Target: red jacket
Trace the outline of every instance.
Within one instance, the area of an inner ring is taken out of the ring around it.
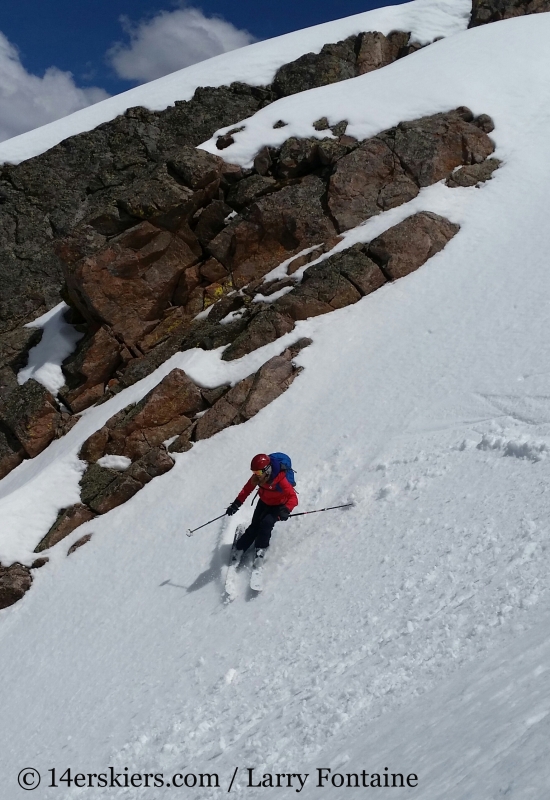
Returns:
[[[258,487],[260,499],[269,506],[285,505],[291,512],[298,504],[298,499],[294,489],[286,478],[285,474],[282,470],[272,481],[263,485],[258,485],[258,481],[255,475],[252,476],[238,495],[238,499],[242,504],[250,494]]]

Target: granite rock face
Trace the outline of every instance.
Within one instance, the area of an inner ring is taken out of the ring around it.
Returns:
[[[164,295],[165,308],[154,311],[160,319],[146,320],[150,315],[140,293],[133,294],[133,272],[125,281],[130,293],[112,291],[109,300],[122,306],[115,314],[118,323],[103,326],[113,334],[106,342],[101,365],[116,364],[113,377],[98,374],[94,379],[96,389],[85,381],[63,397],[78,409],[97,398],[96,392],[103,397],[142,378],[177,351],[193,347],[210,348],[229,345],[222,357],[226,360],[238,358],[292,330],[295,321],[356,301],[364,293],[361,287],[341,276],[339,291],[332,294],[326,266],[315,284],[308,273],[303,286],[267,308],[250,302],[256,292],[273,293],[285,284],[266,289],[262,283],[264,274],[282,261],[291,259],[290,274],[339,241],[335,225],[344,230],[389,207],[406,202],[417,194],[421,183],[457,174],[456,161],[466,160],[471,169],[483,170],[484,156],[494,149],[491,140],[466,108],[409,123],[404,130],[398,127],[364,143],[348,142],[333,165],[319,168],[319,162],[307,161],[313,172],[281,182],[269,176],[269,193],[255,199],[238,214],[229,214],[223,221],[225,227],[204,246],[189,226],[194,222],[183,211],[168,233],[157,226],[159,222],[144,222],[112,240],[98,255],[75,263],[88,266],[122,245],[135,247],[137,261],[149,268],[149,246],[156,258],[168,244],[181,236],[189,248],[188,258],[199,258],[191,267],[186,260],[170,297]],[[99,311],[101,298],[86,305],[78,282],[82,267],[68,264],[68,281],[76,301],[97,326],[104,317]],[[216,175],[231,174],[215,156],[189,182],[197,186]],[[282,156],[288,170],[290,153],[298,152],[293,148],[272,153],[269,171],[278,175]],[[212,200],[194,217],[196,226],[210,208],[227,210],[220,201]],[[225,187],[228,196],[243,182],[251,179],[242,175]],[[208,320],[193,323],[193,316],[212,305]],[[86,362],[81,353],[93,347],[88,339],[74,358],[76,363]],[[371,263],[373,286],[381,281],[379,268]],[[142,323],[141,338],[130,335]],[[222,317],[234,315],[229,325]],[[441,140],[433,144],[432,139],[441,133]],[[241,289],[244,295],[236,295],[233,289]],[[87,377],[83,366],[78,375]],[[150,247],[159,240],[163,246]],[[126,331],[121,327],[130,318]]]
[[[340,42],[325,45],[320,54],[308,54],[279,69],[272,86],[254,87],[235,82],[229,86],[198,88],[190,101],[178,101],[163,112],[153,112],[137,107],[89,132],[72,137],[43,154],[18,165],[3,165],[0,169],[0,280],[3,290],[0,300],[0,334],[27,322],[57,304],[63,281],[62,268],[55,245],[78,225],[89,224],[97,237],[112,237],[156,213],[167,218],[178,204],[184,202],[189,187],[194,193],[220,177],[215,168],[203,170],[200,163],[190,169],[188,153],[220,129],[238,123],[279,97],[359,75],[382,67],[418,48],[408,44],[409,33],[396,31],[388,36],[374,32],[359,35]]]
[[[330,180],[328,199],[329,208],[338,225],[338,230],[342,232],[352,228],[361,222],[383,211],[409,201],[418,194],[419,188],[413,179],[406,174],[397,156],[382,138],[375,138],[366,142],[338,161]]]
[[[16,438],[7,427],[0,422],[0,480],[8,474],[24,460],[26,454],[18,440]]]
[[[246,214],[236,218],[209,245],[209,252],[232,273],[234,287],[241,288],[255,279],[264,275],[274,266],[313,244],[335,236],[336,232],[332,223],[325,213],[322,202],[326,189],[323,180],[313,175],[303,178],[299,183],[281,188],[278,192],[272,193],[253,202]]]
[[[378,266],[366,255],[364,246],[357,245],[330,257],[321,263],[306,270],[302,283],[293,291],[276,302],[276,308],[287,314],[294,320],[304,319],[333,311],[356,302],[362,297],[374,291],[386,282],[386,278]]]
[[[179,236],[155,227],[148,222],[144,222],[112,240],[94,255],[71,264],[65,262],[65,275],[70,296],[76,307],[91,324],[107,324],[115,337],[130,348],[155,327],[171,298],[183,271],[197,262],[197,257],[189,245]]]
[[[44,154],[16,166],[4,165],[0,168],[0,278],[3,290],[0,300],[0,334],[32,319],[58,303],[63,280],[61,263],[53,245],[83,222],[91,223],[98,237],[116,235],[154,212],[161,213],[169,211],[182,195],[179,178],[167,164],[177,161],[183,147],[194,147],[211,136],[219,128],[250,116],[271,99],[271,91],[238,84],[216,88],[198,88],[190,101],[179,101],[163,112],[151,112],[142,108],[130,109],[123,115],[90,131],[64,141]]]
[[[169,163],[169,171],[156,169],[149,187],[144,181],[134,186],[132,217],[127,193],[125,227],[121,233],[105,216],[81,223],[55,242],[55,251],[62,264],[72,316],[84,336],[63,366],[66,383],[59,396],[73,415],[147,376],[176,352],[195,347],[210,349],[224,346],[223,360],[237,359],[293,330],[296,321],[352,304],[384,282],[416,268],[436,251],[427,231],[410,222],[403,223],[409,240],[399,246],[411,251],[384,259],[379,241],[370,248],[338,255],[306,270],[298,285],[292,276],[337,245],[341,233],[383,211],[410,201],[422,187],[446,177],[449,186],[477,185],[488,177],[500,162],[488,157],[493,151],[491,119],[462,108],[401,124],[362,143],[345,135],[345,123],[330,128],[336,139],[289,139],[278,150],[270,149],[257,161],[263,173],[242,170],[216,156],[183,144]],[[74,420],[58,407],[57,401],[33,380],[20,387],[15,376],[37,334],[21,327],[0,337],[0,474],[5,475],[25,458],[37,455],[51,440],[67,431]],[[189,416],[182,412],[180,418],[123,433],[113,422],[107,452],[136,458],[175,435],[183,442],[194,430]],[[265,274],[283,262],[289,264],[286,278],[266,285]],[[257,294],[266,298],[284,289],[286,295],[268,303],[256,300]],[[122,493],[136,487],[127,481],[119,481]],[[324,130],[329,122],[320,119],[315,127]],[[174,191],[168,191],[166,180],[174,181]],[[380,50],[380,36],[371,40]],[[196,319],[208,310],[208,318]]]

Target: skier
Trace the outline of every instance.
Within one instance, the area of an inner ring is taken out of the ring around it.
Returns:
[[[289,483],[278,459],[265,454],[258,454],[252,459],[251,468],[253,474],[226,512],[229,516],[235,514],[249,495],[258,487],[259,499],[251,523],[234,545],[231,560],[232,565],[238,564],[244,552],[254,543],[256,547],[255,564],[265,557],[275,522],[288,520],[291,512],[299,503],[294,487]]]

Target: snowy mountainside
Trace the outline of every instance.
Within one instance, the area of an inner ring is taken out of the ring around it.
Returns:
[[[325,43],[340,40],[363,31],[376,30],[386,34],[394,30],[411,31],[411,40],[424,45],[439,37],[450,36],[467,27],[471,8],[470,0],[414,0],[405,4],[377,9],[291,33],[263,42],[256,43],[191,66],[88,107],[65,118],[0,143],[0,162],[17,163],[42,153],[68,137],[91,129],[113,118],[134,106],[143,106],[152,110],[161,110],[179,100],[189,100],[198,86],[219,86],[239,81],[258,86],[270,83],[279,67],[310,51],[318,52]]]
[[[420,270],[349,307],[298,324],[294,332],[235,362],[222,362],[219,351],[179,353],[144,380],[88,412],[68,434],[2,480],[3,555],[28,556],[46,516],[75,497],[81,470],[76,455],[83,440],[121,407],[142,396],[177,364],[206,385],[236,380],[303,335],[314,340],[297,358],[304,370],[287,392],[244,425],[229,428],[180,455],[172,472],[151,482],[129,502],[81,527],[66,542],[92,531],[92,541],[68,559],[53,549],[51,563],[37,572],[33,588],[17,605],[0,613],[3,673],[0,783],[16,798],[18,770],[30,764],[44,776],[36,797],[125,797],[128,790],[46,786],[49,768],[99,774],[110,766],[135,773],[219,772],[222,790],[194,789],[197,798],[218,796],[239,766],[233,795],[263,798],[270,790],[246,786],[246,767],[265,773],[309,773],[304,797],[343,797],[351,790],[313,785],[317,766],[343,773],[390,771],[417,774],[421,798],[541,797],[550,777],[543,747],[547,737],[548,491],[550,440],[547,235],[549,136],[547,115],[550,17],[542,14],[458,33],[378,72],[275,103],[250,119],[226,155],[244,163],[274,134],[271,114],[286,120],[294,133],[309,136],[315,117],[347,118],[363,137],[403,119],[460,105],[494,116],[496,153],[504,164],[484,189],[449,189],[441,183],[422,191],[411,205],[385,212],[349,234],[364,242],[413,209],[435,210],[462,226],[456,237]],[[355,500],[353,510],[307,516],[277,526],[266,570],[266,592],[255,598],[245,589],[231,606],[221,603],[224,568],[235,525],[251,516],[248,504],[234,518],[185,538],[184,531],[223,511],[247,478],[250,455],[260,450],[290,452],[296,466],[301,510]],[[133,788],[131,797],[148,798],[151,789]],[[296,796],[294,787],[275,791],[278,797]],[[158,788],[155,797],[171,797],[172,787]]]

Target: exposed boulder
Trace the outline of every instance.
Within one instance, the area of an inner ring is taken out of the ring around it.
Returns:
[[[362,296],[366,296],[379,288],[386,282],[386,278],[378,266],[366,254],[367,246],[357,244],[328,258],[324,264],[333,269],[338,270],[342,276],[352,283]],[[315,275],[313,267],[311,271]]]
[[[248,377],[238,383],[218,400],[198,421],[194,437],[196,441],[209,438],[225,428],[232,425],[239,424],[251,418],[279,396],[288,388],[300,370],[292,364],[291,360],[293,353],[288,349],[281,356],[277,356],[266,362],[256,374]]]
[[[101,466],[97,464],[91,464],[84,473],[80,481],[81,493],[81,502],[87,506],[90,506],[94,499],[102,494],[115,479],[119,476],[119,472]]]
[[[55,521],[44,538],[39,543],[34,552],[39,553],[52,547],[68,535],[80,525],[94,518],[95,514],[86,506],[81,503],[78,503],[60,511]]]
[[[379,267],[364,253],[364,246],[359,244],[332,256],[320,263],[306,270],[301,284],[296,289],[277,300],[274,306],[277,310],[295,320],[304,319],[333,311],[356,302],[363,296],[374,291],[387,281]]]
[[[266,309],[261,308],[253,314],[244,331],[238,335],[230,346],[224,352],[222,358],[227,361],[237,359],[258,348],[275,340],[293,329],[294,323],[290,318],[280,313],[271,306]]]
[[[468,187],[475,186],[487,181],[492,177],[493,173],[502,163],[499,159],[491,158],[480,163],[462,167],[454,171],[446,180],[446,185],[452,188],[461,187]]]
[[[214,200],[202,210],[195,228],[195,233],[201,245],[205,248],[211,240],[225,227],[226,219],[233,210],[225,202],[218,200]]]
[[[150,392],[138,403],[128,407],[111,418],[101,430],[92,435],[83,445],[80,456],[90,461],[95,460],[106,454],[124,456],[136,461],[171,437],[179,435],[192,424],[192,417],[207,406],[199,389],[182,370],[174,369]],[[100,473],[104,478],[113,470],[108,470],[104,473]],[[134,474],[128,471],[126,477]],[[83,502],[90,504],[84,498]]]
[[[108,236],[117,234],[130,226],[133,219],[140,220],[148,219],[160,215],[167,215],[193,200],[193,191],[179,184],[170,173],[166,165],[162,164],[145,170],[140,176],[130,183],[121,185],[115,196],[106,203],[106,198],[99,195],[97,208],[91,207],[90,224],[102,233]],[[99,216],[98,212],[103,212],[103,216]]]
[[[210,258],[205,263],[200,266],[199,272],[201,277],[212,283],[224,280],[227,278],[229,274],[226,268],[214,258]]]
[[[7,392],[0,397],[0,421],[16,438],[22,446],[28,456],[32,458],[39,454],[56,436],[61,417],[54,398],[46,388],[32,379],[24,384]]]
[[[491,155],[494,150],[494,144],[484,131],[476,125],[471,111],[464,106],[451,112],[437,114],[409,122],[401,123],[396,127],[380,134],[379,138],[386,142],[397,157],[406,172],[420,188],[430,185],[446,177],[458,166],[479,163]]]
[[[80,481],[81,491],[81,502],[90,508],[93,514],[104,514],[127,501],[143,487],[143,483],[128,474],[128,471],[122,473],[116,470],[104,467],[95,463],[88,466]]]
[[[273,189],[276,183],[275,178],[264,176],[260,174],[253,174],[236,183],[230,188],[226,197],[226,202],[235,209],[239,210]]]
[[[171,470],[174,465],[174,461],[169,455],[164,446],[159,446],[150,450],[143,456],[131,465],[126,474],[143,485],[147,484],[155,477],[157,477]]]
[[[324,262],[305,271],[303,282],[299,287],[276,302],[277,309],[286,314],[294,320],[305,319],[330,312],[356,302],[362,297],[359,292],[346,278],[341,275],[339,270]]]
[[[431,212],[420,212],[410,217],[389,229],[370,243],[368,250],[369,255],[379,264],[384,272],[390,279],[395,280],[406,275],[420,267],[430,258],[445,247],[448,242],[459,230],[459,226],[438,215]]]
[[[0,566],[0,610],[8,607],[19,601],[30,588],[32,583],[32,577],[30,569],[18,563],[14,563],[9,567]]]
[[[351,37],[335,44],[325,44],[319,54],[309,53],[283,66],[277,71],[272,87],[279,96],[287,96],[300,92],[355,77],[356,71],[355,37]]]
[[[461,108],[454,111],[403,123],[366,141],[338,160],[329,183],[328,204],[341,232],[351,228],[382,211],[398,206],[414,198],[420,189],[450,175],[457,166],[482,163],[493,151],[494,145],[485,132],[489,118],[477,125],[469,109]]]
[[[419,188],[447,176],[460,164],[481,164],[495,147],[486,134],[494,128],[491,118],[481,114],[476,120],[468,109],[462,107],[452,112],[436,115],[400,125],[360,144],[356,143],[348,154],[338,158],[329,186],[329,207],[342,228],[350,227],[381,211],[408,201],[417,194]],[[285,147],[292,145],[290,152],[301,153],[296,140],[289,140],[279,153],[278,160],[285,153]],[[313,146],[313,140],[303,140],[304,154]],[[299,168],[302,163],[298,157],[292,163],[293,168]],[[317,144],[323,148],[324,140]],[[351,198],[351,210],[347,209]]]
[[[301,176],[307,174],[320,165],[319,147],[320,141],[314,138],[304,138],[290,137],[282,146],[278,154],[276,169],[276,177],[284,180]]]
[[[472,11],[469,26],[471,28],[484,24],[525,15],[550,11],[550,0],[531,0],[529,3],[524,0],[473,0],[472,5]]]
[[[388,65],[406,53],[406,49],[410,37],[409,33],[396,31],[386,36],[379,32],[368,32],[359,35],[359,44],[355,47],[357,51],[356,70],[357,75],[361,75]]]
[[[292,275],[300,269],[330,250],[341,240],[341,237],[334,237],[334,238],[317,247],[311,249],[308,253],[298,256],[289,263],[287,269],[287,275]]]
[[[96,514],[104,514],[116,507],[126,502],[138,492],[143,487],[141,483],[127,475],[117,473],[113,481],[109,482],[100,492],[89,500],[89,506]]]
[[[78,508],[88,508],[89,519],[95,514],[103,514],[129,499],[153,478],[170,470],[175,464],[162,442],[177,436],[169,448],[169,452],[183,452],[191,448],[194,441],[207,438],[231,425],[238,424],[252,417],[286,390],[300,370],[290,361],[301,349],[312,342],[305,338],[279,356],[271,359],[256,373],[242,380],[232,388],[225,385],[212,389],[199,390],[181,370],[174,370],[138,404],[128,407],[110,419],[104,427],[92,435],[82,447],[80,457],[88,461],[89,465],[80,482],[82,505]],[[135,460],[123,473],[98,464],[96,460],[106,453],[124,455]],[[190,418],[200,411],[205,411],[194,420]]]
[[[392,32],[387,36],[377,31],[363,33],[332,44],[325,44],[319,54],[308,53],[285,65],[278,70],[273,83],[273,90],[280,96],[285,96],[355,77],[380,68],[420,48],[420,44],[409,45],[410,33],[399,31]]]
[[[63,371],[68,385],[59,393],[63,400],[74,413],[81,411],[97,400],[104,392],[105,385],[120,364],[131,359],[130,353],[111,333],[108,328],[102,326],[82,343],[74,354],[69,357],[63,364]]]
[[[178,150],[177,157],[170,162],[170,167],[184,183],[188,187],[194,192],[205,188],[214,181],[223,179],[231,181],[236,180],[242,176],[242,171],[240,167],[225,162],[222,158],[191,146],[183,146]]]
[[[238,383],[231,389],[198,420],[195,433],[195,439],[198,440],[209,438],[225,428],[237,423],[239,415],[239,410],[246,400],[254,382],[254,376],[249,376]]]

